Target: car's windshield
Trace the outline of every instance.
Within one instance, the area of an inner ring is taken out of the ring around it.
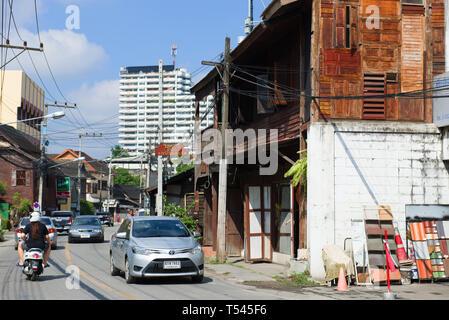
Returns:
[[[46,225],[46,226],[51,225],[51,221],[50,218],[46,217],[41,217],[40,220],[40,222]],[[30,223],[30,218],[23,218],[21,222],[21,225],[25,226]]]
[[[74,226],[79,225],[100,225],[99,220],[98,218],[88,217],[84,218],[76,218],[73,223],[72,225]]]
[[[53,212],[52,215],[54,217],[71,217],[72,215],[73,214],[69,211],[70,212]]]
[[[189,231],[186,228],[179,220],[135,220],[133,226],[132,235],[137,238],[156,237],[189,237],[190,235]]]

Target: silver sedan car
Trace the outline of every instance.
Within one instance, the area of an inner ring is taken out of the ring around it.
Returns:
[[[58,233],[55,226],[54,225],[52,220],[48,217],[43,216],[45,217],[41,217],[40,222],[44,224],[45,224],[49,232],[49,236],[52,244],[51,248],[56,250],[57,246]],[[29,217],[25,217],[20,220],[19,225],[16,227],[15,240],[16,243],[15,246],[16,251],[18,246],[19,240],[19,236],[22,232],[26,225],[30,223],[30,219]]]
[[[110,244],[110,272],[112,276],[119,275],[120,271],[124,271],[126,283],[134,283],[136,278],[149,277],[190,276],[194,282],[202,282],[204,275],[204,255],[200,244],[195,240],[194,236],[179,219],[171,217],[144,216],[138,217],[128,217],[112,237]]]
[[[93,215],[81,216],[81,215],[76,217],[71,226],[69,230],[68,242],[72,243],[75,241],[89,241],[104,242],[104,231],[99,218]]]

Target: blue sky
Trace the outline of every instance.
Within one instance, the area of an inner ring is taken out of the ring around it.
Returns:
[[[84,118],[90,123],[108,119],[91,125],[87,132],[103,132],[105,139],[87,139],[83,142],[84,150],[94,157],[103,158],[109,154],[110,146],[118,141],[118,118],[113,116],[118,115],[118,88],[119,70],[121,66],[146,65],[157,64],[161,57],[166,65],[172,62],[170,47],[175,43],[179,47],[176,65],[198,73],[194,80],[198,80],[209,68],[200,69],[202,60],[212,59],[224,50],[225,36],[231,37],[231,47],[235,47],[238,35],[244,35],[244,21],[248,14],[248,0],[196,0],[192,1],[172,0],[38,0],[39,24],[41,37],[52,70],[63,94],[69,101],[77,103]],[[49,152],[58,153],[67,147],[78,148],[77,134],[81,126],[88,127],[76,111],[73,118],[70,111],[65,119],[49,121]],[[32,44],[37,44],[34,8],[31,0],[14,0],[14,12],[22,38]],[[60,102],[64,101],[53,82],[41,53],[31,53],[43,81],[49,92],[46,96],[51,100],[56,99]],[[69,16],[65,10],[70,5],[76,5],[80,11],[80,30],[70,30],[66,29],[66,20]],[[20,56],[20,61],[26,72],[38,85],[42,85],[27,55]],[[260,15],[265,5],[269,4],[270,0],[254,0],[254,20],[260,20]],[[15,31],[11,31],[11,41],[18,41]],[[19,68],[16,62],[10,68]]]

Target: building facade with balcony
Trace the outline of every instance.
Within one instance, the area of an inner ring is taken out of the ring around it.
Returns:
[[[0,123],[8,123],[16,121],[21,122],[11,124],[11,127],[33,138],[34,143],[39,144],[41,131],[41,125],[42,119],[26,121],[28,119],[44,116],[44,98],[45,94],[43,90],[21,70],[7,70],[0,72],[0,86],[1,90],[0,107]]]
[[[120,71],[120,113],[119,144],[133,157],[155,148],[158,143],[159,103],[159,66],[122,67]],[[181,143],[187,146],[191,146],[193,141],[193,133],[195,113],[194,96],[190,93],[191,83],[191,77],[187,70],[182,68],[177,69],[172,65],[164,65],[163,70],[163,143],[176,144]],[[200,110],[201,114],[206,116],[200,125],[205,128],[213,123],[212,97],[203,101]]]

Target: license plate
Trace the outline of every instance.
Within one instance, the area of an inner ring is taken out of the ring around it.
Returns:
[[[80,237],[83,238],[90,238],[90,234],[81,234]]]
[[[56,218],[55,220],[59,222],[62,221],[62,218]]]
[[[164,261],[163,268],[166,269],[180,269],[181,267],[181,261]]]

